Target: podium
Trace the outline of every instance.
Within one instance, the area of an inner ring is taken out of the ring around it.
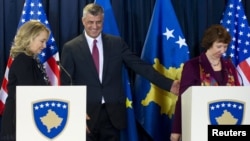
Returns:
[[[86,139],[86,86],[17,86],[16,91],[17,91],[16,96],[16,141],[33,141],[31,140],[40,141],[50,140],[57,141],[67,141],[71,140],[80,141],[85,141]]]
[[[182,141],[208,141],[208,125],[223,125],[227,124],[238,125],[250,124],[250,87],[246,86],[192,86],[185,91],[181,96],[182,104],[181,106],[182,110]]]

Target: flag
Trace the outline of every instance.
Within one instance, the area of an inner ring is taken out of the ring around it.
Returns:
[[[223,16],[221,21],[220,22],[227,30],[230,34],[232,38],[232,40],[229,45],[226,54],[224,54],[224,56],[228,56],[231,58],[239,73],[238,75],[240,80],[242,84],[241,85],[249,86],[250,84],[250,55],[250,51],[248,51],[250,47],[250,28],[248,23],[247,18],[244,12],[244,9],[242,5],[241,0],[229,0],[226,7],[224,13],[223,11]]]
[[[117,24],[116,23],[115,17],[113,13],[113,10],[111,5],[110,0],[95,0],[95,3],[103,7],[104,11],[104,19],[103,28],[103,32],[106,33],[118,36],[120,36]]]
[[[142,52],[141,58],[152,65],[158,71],[168,77],[172,79],[180,79],[181,75],[182,68],[184,64],[189,58],[189,50],[177,19],[174,9],[172,5],[171,0],[156,0],[153,13],[148,31]],[[156,141],[166,141],[170,140],[170,136],[172,121],[174,115],[175,105],[177,100],[177,96],[154,85],[144,78],[137,74],[135,81],[135,109],[136,118],[148,134]]]
[[[56,62],[59,61],[59,55],[57,47],[52,32],[46,44],[46,48],[39,54],[39,58],[44,65],[49,78],[51,83],[51,85],[58,85],[60,84],[59,69]],[[42,5],[41,0],[26,0],[24,4],[23,10],[22,13],[18,26],[18,28],[28,21],[31,20],[37,20],[44,24],[50,30],[50,26],[45,13]],[[4,109],[5,102],[8,95],[7,86],[9,69],[12,63],[13,59],[14,58],[9,57],[7,65],[5,72],[4,79],[1,87],[0,96],[0,114],[2,114]]]
[[[136,121],[134,113],[133,105],[132,100],[132,96],[129,78],[127,70],[124,65],[122,71],[123,82],[123,86],[125,90],[126,98],[127,117],[127,128],[121,131],[121,141],[138,141],[138,138],[136,125]],[[113,13],[112,7],[110,3],[110,0],[95,0],[95,4],[96,3],[103,7],[104,11],[104,19],[103,32],[106,33],[114,35],[120,36],[118,28],[116,22],[115,17]]]
[[[136,124],[136,120],[134,112],[133,103],[132,94],[129,80],[128,73],[125,67],[123,69],[123,83],[127,99],[126,97],[127,118],[127,128],[122,131],[121,136],[121,140],[119,141],[138,141],[138,136]]]

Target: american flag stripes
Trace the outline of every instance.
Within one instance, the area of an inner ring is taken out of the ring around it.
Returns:
[[[57,47],[52,32],[46,44],[46,48],[40,53],[39,58],[44,65],[47,73],[50,80],[51,85],[60,85],[60,73],[59,68],[56,62],[59,61],[59,55]],[[19,23],[18,28],[26,22],[30,20],[37,20],[46,25],[50,30],[50,26],[45,13],[42,5],[41,0],[26,0],[24,4],[24,5],[21,17]],[[2,114],[4,109],[5,102],[8,95],[7,87],[9,67],[11,66],[13,59],[9,57],[7,65],[5,72],[4,78],[1,89],[0,94],[0,114]]]
[[[239,79],[244,86],[250,85],[250,33],[250,28],[248,23],[247,18],[244,12],[244,9],[242,5],[241,0],[229,0],[225,10],[223,14],[223,19],[222,17],[221,23],[228,31],[232,37],[232,42],[229,44],[228,49],[225,55],[227,57],[231,58],[237,69],[239,73]]]

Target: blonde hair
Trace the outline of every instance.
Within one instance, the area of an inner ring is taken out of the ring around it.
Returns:
[[[10,56],[14,58],[19,54],[22,53],[24,53],[29,56],[33,56],[34,54],[30,51],[29,47],[31,42],[43,31],[45,31],[48,33],[48,37],[50,35],[50,31],[45,25],[38,21],[32,20],[30,20],[22,25],[18,30],[16,34],[13,42],[12,45],[10,52]]]

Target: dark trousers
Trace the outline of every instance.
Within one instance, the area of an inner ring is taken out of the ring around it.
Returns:
[[[95,127],[91,132],[92,133],[87,134],[87,141],[120,141],[120,130],[116,129],[112,124],[108,116],[108,114],[105,108],[105,104],[103,104],[99,117],[97,123]]]

